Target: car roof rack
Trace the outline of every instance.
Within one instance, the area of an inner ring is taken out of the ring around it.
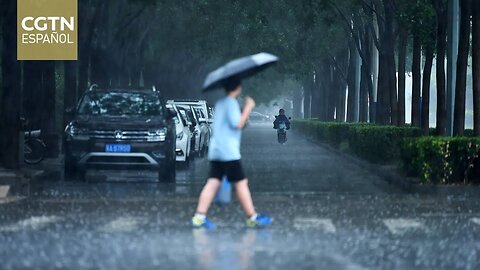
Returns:
[[[203,103],[201,102],[206,102],[205,100],[197,99],[175,99],[172,101],[177,102],[192,102],[199,103],[197,102]]]

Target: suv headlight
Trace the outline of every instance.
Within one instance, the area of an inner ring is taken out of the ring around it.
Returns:
[[[78,131],[78,127],[77,129],[74,125],[67,125],[66,129],[65,127],[65,132],[68,136],[72,137],[76,135]]]
[[[177,140],[182,140],[184,135],[184,132],[183,131],[181,132],[176,135]]]
[[[84,140],[88,140],[89,138],[88,132],[89,133],[88,129],[83,128],[79,128],[74,125],[71,124],[66,127],[65,132],[67,136],[67,139]]]
[[[167,129],[165,128],[161,128],[163,129],[151,130],[148,132],[148,136],[147,141],[152,141],[150,142],[159,141],[165,141],[166,139]]]

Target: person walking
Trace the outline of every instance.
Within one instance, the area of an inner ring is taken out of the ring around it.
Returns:
[[[248,180],[243,171],[241,163],[240,145],[241,141],[241,133],[248,119],[250,113],[255,106],[255,101],[250,97],[246,98],[243,112],[241,112],[237,99],[242,92],[241,81],[236,79],[228,79],[225,83],[226,96],[220,99],[215,105],[214,120],[212,131],[213,136],[210,141],[208,153],[208,159],[210,163],[210,171],[208,179],[200,194],[196,211],[191,220],[192,226],[196,228],[206,228],[211,229],[216,228],[215,224],[207,218],[207,212],[217,192],[221,185],[221,180],[225,175],[235,188],[237,198],[247,218],[246,223],[247,227],[258,228],[264,227],[268,225],[273,221],[272,217],[256,212],[253,202],[248,184]]]

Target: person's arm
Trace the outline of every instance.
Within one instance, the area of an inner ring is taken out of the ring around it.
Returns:
[[[241,115],[240,120],[237,125],[236,128],[238,129],[242,129],[245,125],[248,119],[250,113],[255,106],[256,105],[254,100],[250,97],[246,97],[244,109]]]

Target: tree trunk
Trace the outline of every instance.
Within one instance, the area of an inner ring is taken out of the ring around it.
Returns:
[[[475,136],[480,136],[480,1],[472,1],[472,9],[473,13],[472,20],[472,40],[473,38],[472,46],[473,62],[472,66],[473,84],[473,93],[474,115],[474,132]]]
[[[445,69],[446,39],[446,32],[447,28],[445,20],[447,14],[446,11],[446,7],[436,6],[437,24],[436,49],[436,73],[437,95],[436,129],[437,135],[442,136],[446,134],[446,122],[447,118],[446,105],[446,92]]]
[[[91,56],[91,50],[94,31],[98,17],[101,9],[94,3],[90,3],[87,1],[79,1],[79,13],[85,15],[79,17],[79,25],[78,29],[79,41],[79,49],[78,72],[78,89],[77,94],[80,95],[87,90],[89,81],[89,72]],[[98,2],[101,4],[101,1]]]
[[[355,57],[356,53],[355,52],[356,48],[352,41],[351,40],[349,47],[349,55],[347,81],[348,86],[347,109],[347,119],[346,117],[347,122],[354,122],[355,120],[355,100],[356,90],[355,83],[356,61]]]
[[[334,76],[335,82],[335,86],[334,88],[336,92],[337,90],[337,103],[336,110],[337,122],[345,122],[346,117],[345,110],[346,106],[345,102],[346,98],[346,90],[347,86],[345,80],[342,79],[341,72],[340,70],[336,69],[335,72]]]
[[[406,30],[402,29],[400,34],[398,46],[398,125],[401,126],[405,124],[405,99],[406,77],[406,56],[408,40],[408,33]]]
[[[314,83],[312,80],[310,90],[311,88],[311,97],[310,95],[311,101],[311,106],[310,110],[311,118],[318,118],[321,120],[325,120],[323,110],[325,109],[324,104],[321,103],[324,102],[324,97],[323,99],[325,89],[321,88],[321,83],[319,83],[321,76],[317,75]],[[316,73],[319,74],[321,73]]]
[[[106,58],[107,53],[98,48],[92,51],[91,56],[91,65],[90,63],[91,71],[91,82],[105,88],[109,86],[109,79],[110,81],[109,72],[110,70],[108,60]]]
[[[41,79],[43,96],[41,107],[42,107],[41,120],[41,128],[43,133],[46,134],[55,133],[55,104],[56,96],[55,73],[55,61],[42,61],[42,81]]]
[[[23,115],[28,121],[28,128],[35,129],[41,129],[41,118],[43,109],[42,102],[43,104],[44,93],[42,87],[42,78],[43,70],[42,61],[23,61],[23,106]]]
[[[423,134],[427,136],[429,133],[429,115],[430,93],[430,84],[431,76],[434,54],[432,49],[427,49],[425,56],[425,63],[423,75],[422,95],[421,118],[421,123]]]
[[[385,48],[387,69],[388,83],[388,104],[389,104],[388,108],[390,111],[390,124],[398,125],[398,111],[397,86],[395,58],[395,40],[396,38],[394,34],[394,21],[395,17],[394,6],[393,0],[383,0],[384,4],[385,14],[384,18],[385,20],[385,29],[384,38],[382,41],[383,45]]]
[[[327,121],[331,122],[336,120],[335,116],[337,107],[338,96],[338,92],[335,77],[335,68],[330,63],[328,66],[330,76],[329,77],[328,98],[328,102]]]
[[[460,19],[459,46],[457,62],[457,69],[455,95],[454,119],[453,136],[459,136],[463,135],[465,123],[465,101],[466,89],[467,67],[469,51],[470,31],[470,0],[462,0],[460,3],[461,14]]]
[[[18,168],[21,154],[19,150],[20,136],[20,112],[21,108],[20,73],[20,67],[17,58],[16,34],[17,18],[17,1],[8,0],[3,2],[1,11],[2,18],[2,35],[1,66],[2,78],[1,85],[2,89],[0,101],[0,128],[1,132],[0,141],[0,145],[2,154],[0,162],[4,167],[12,169]]]
[[[386,61],[386,57],[380,50],[379,55],[379,71],[378,78],[377,97],[376,120],[377,123],[384,125],[390,123],[390,114],[388,106],[389,102],[388,74]]]
[[[304,118],[308,119],[311,118],[311,97],[313,82],[312,78],[308,78],[304,84]]]
[[[302,117],[301,113],[302,109],[302,96],[303,98],[302,92],[304,92],[300,89],[294,89],[292,92],[293,107],[293,111],[292,116],[297,119]]]
[[[420,103],[421,81],[421,41],[418,35],[414,34],[413,43],[413,49],[412,72],[412,93],[411,116],[411,122],[412,126],[416,127],[420,127]]]
[[[77,66],[76,61],[64,61],[64,112],[63,118],[64,127],[70,121],[69,116],[65,112],[68,109],[73,109],[77,102]]]
[[[362,41],[362,46],[364,54],[364,58],[362,58],[361,75],[360,115],[360,122],[369,122],[369,107],[373,101],[373,96],[372,67],[372,38],[370,33],[368,29],[366,29],[363,36]]]
[[[362,63],[361,70],[361,82],[359,108],[360,109],[359,114],[359,121],[364,123],[368,121],[368,104],[370,88],[372,87],[372,84],[370,76],[371,73],[370,68],[368,63]]]

